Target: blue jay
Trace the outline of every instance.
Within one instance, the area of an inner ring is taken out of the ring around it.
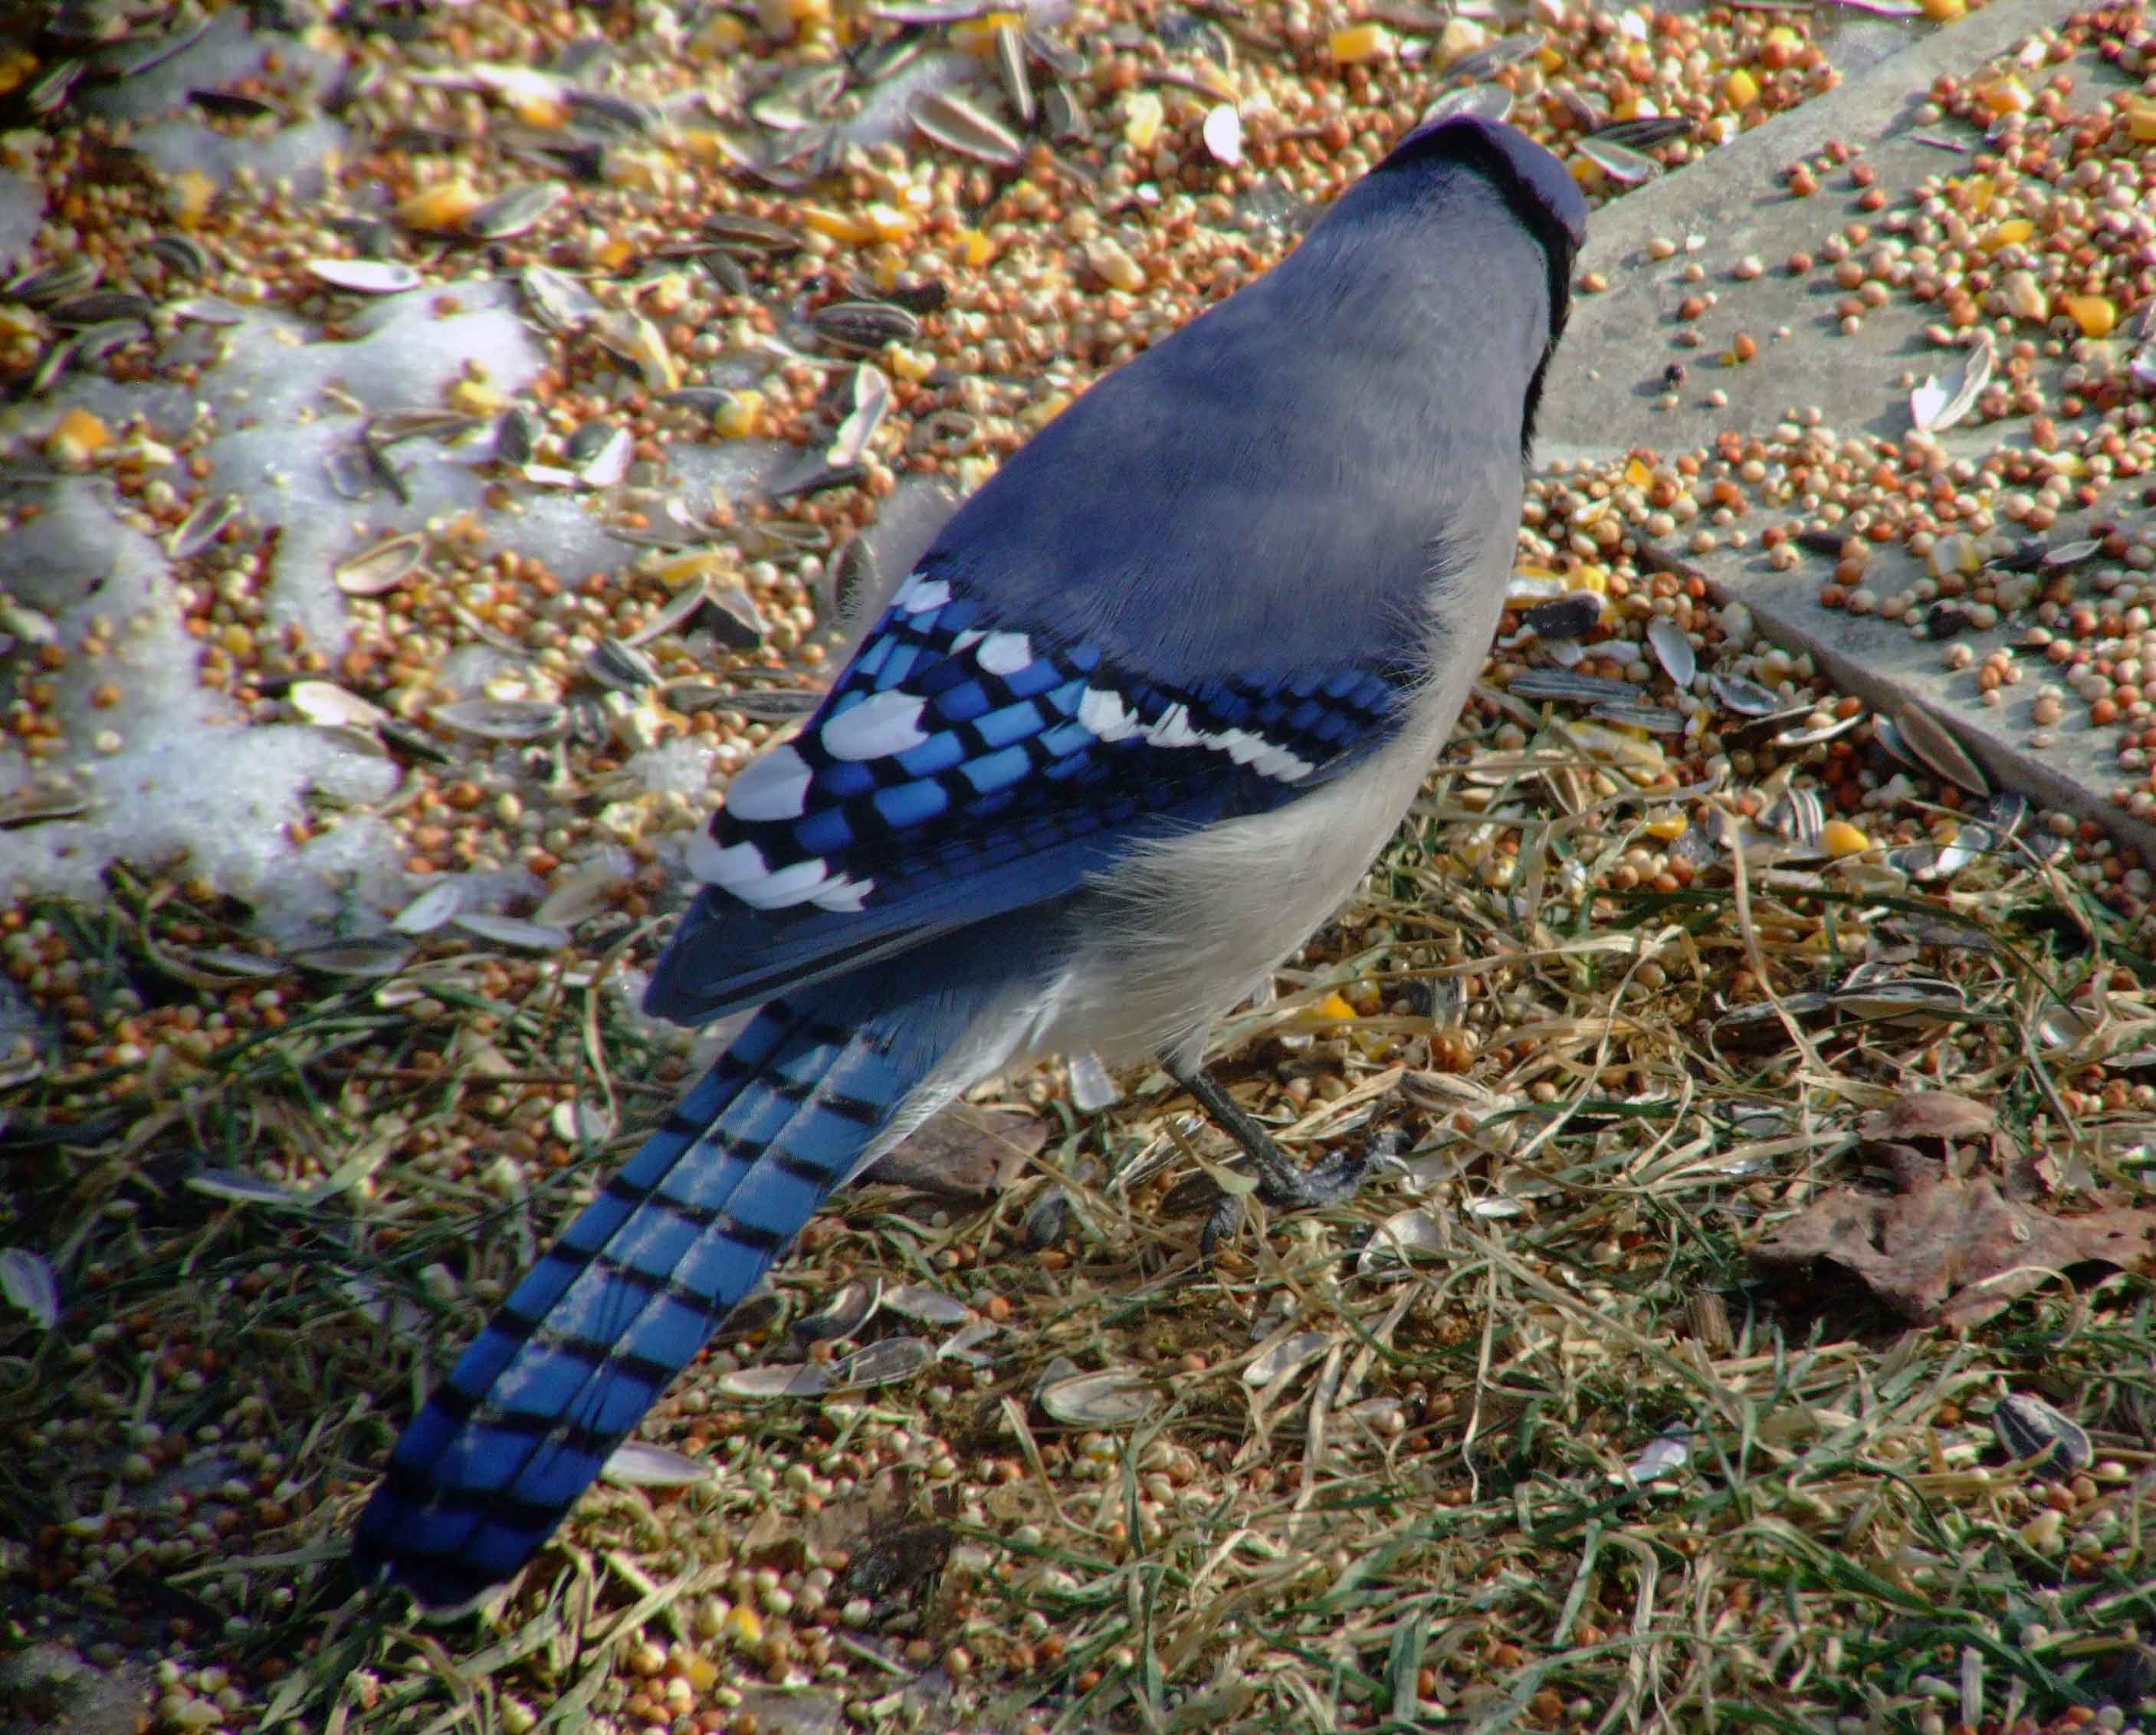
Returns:
[[[687,856],[701,887],[654,973],[646,1008],[687,1023],[761,1008],[722,1056],[520,1285],[403,1435],[357,1531],[356,1564],[434,1606],[468,1604],[527,1562],[643,1415],[834,1192],[963,1091],[1028,1059],[1081,1050],[1158,1056],[1250,1152],[1279,1200],[1323,1195],[1199,1070],[1212,1019],[1249,993],[1345,901],[1407,810],[1484,660],[1512,564],[1533,413],[1564,319],[1587,208],[1563,166],[1520,132],[1472,117],[1424,123],[1343,195],[1275,269],[1099,382],[1024,446],[948,521],[797,735],[745,767]]]

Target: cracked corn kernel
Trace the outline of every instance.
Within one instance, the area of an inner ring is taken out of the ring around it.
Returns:
[[[1391,33],[1382,24],[1366,23],[1335,31],[1328,39],[1328,54],[1336,65],[1363,64],[1391,55],[1395,46]]]
[[[1158,94],[1147,90],[1132,93],[1126,100],[1123,138],[1133,150],[1150,151],[1159,135],[1164,122],[1164,105]]]
[[[713,423],[716,432],[726,438],[746,438],[754,431],[764,400],[762,392],[746,388],[734,393],[714,414]]]
[[[111,434],[105,422],[90,412],[79,407],[69,409],[59,419],[44,442],[46,452],[57,464],[78,465],[86,464],[111,443]]]
[[[1827,822],[1820,830],[1820,844],[1832,855],[1838,858],[1857,854],[1871,847],[1871,839],[1864,831],[1847,821],[1837,819]]]
[[[1681,812],[1668,811],[1656,814],[1646,820],[1641,828],[1648,835],[1664,842],[1674,841],[1689,831],[1689,819]]]
[[[2059,309],[2075,321],[2084,336],[2092,339],[2100,339],[2106,336],[2113,330],[2117,321],[2117,307],[2109,298],[2098,295],[2063,295],[2059,300]]]
[[[1741,110],[1757,101],[1760,93],[1757,80],[1748,70],[1739,67],[1729,73],[1724,81],[1724,93],[1731,106]]]
[[[450,180],[408,196],[396,206],[397,218],[408,228],[436,233],[453,233],[459,229],[465,218],[483,203],[478,192],[464,180]]]

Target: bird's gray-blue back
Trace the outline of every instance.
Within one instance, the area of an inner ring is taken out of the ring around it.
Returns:
[[[1338,620],[1345,659],[1378,663],[1446,558],[1449,527],[1476,518],[1464,506],[1520,488],[1523,408],[1550,339],[1547,253],[1496,187],[1468,164],[1447,159],[1413,174],[1370,176],[1343,196],[1273,272],[1100,382],[1012,459],[994,485],[963,506],[925,557],[923,567],[990,598],[997,616],[1052,620],[1161,680],[1187,682],[1219,668],[1268,668],[1312,609]],[[1240,576],[1235,608],[1191,612],[1174,595],[1199,571]],[[1161,634],[1163,619],[1186,629],[1179,639]]]

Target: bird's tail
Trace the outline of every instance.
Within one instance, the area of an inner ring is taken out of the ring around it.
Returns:
[[[466,1604],[519,1568],[542,1545],[624,1437],[831,1193],[920,1114],[971,1081],[940,1067],[982,1009],[978,993],[894,994],[866,1019],[881,996],[850,980],[768,1004],[515,1291],[403,1434],[357,1527],[353,1558],[364,1578],[399,1580],[429,1607]]]

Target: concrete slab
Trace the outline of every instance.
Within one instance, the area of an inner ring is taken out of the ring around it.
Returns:
[[[1825,270],[1793,277],[1784,262],[1861,219],[1874,228],[1928,177],[1969,174],[1983,136],[1964,122],[1919,123],[1915,115],[1939,74],[1965,76],[2062,18],[2056,0],[2001,0],[1876,59],[1835,92],[1763,125],[1695,165],[1641,189],[1597,214],[1584,266],[1609,280],[1607,292],[1580,296],[1547,394],[1538,458],[1598,461],[1645,447],[1667,457],[1708,446],[1723,432],[1764,435],[1798,409],[1816,406],[1829,429],[1899,443],[1912,429],[1907,375],[1947,374],[1960,357],[1922,335],[1940,311],[1897,293],[1845,336],[1835,305],[1845,295]],[[1743,600],[1769,639],[1814,656],[1830,680],[1889,716],[1918,707],[1952,729],[1999,783],[2043,803],[2097,819],[2156,861],[2156,830],[2114,808],[2111,793],[2122,781],[2116,729],[2091,726],[2086,705],[2071,694],[2047,742],[2029,713],[2056,672],[2038,654],[2016,652],[2025,678],[1984,705],[1976,673],[1991,651],[2021,646],[2030,623],[2026,616],[1953,641],[1974,654],[1958,673],[1946,667],[1946,646],[1912,636],[1907,625],[1823,608],[1817,599],[1833,562],[1809,553],[1794,570],[1774,571],[1758,547],[1757,532],[1778,515],[1754,511],[1748,520],[1753,546],[1690,557],[1676,545],[1654,556],[1703,577],[1719,596]],[[1789,192],[1784,171],[1837,141],[1860,147],[1888,203],[1867,214],[1846,168],[1821,176],[1819,191],[1803,198]],[[1948,452],[1968,457],[2029,444],[2029,424],[2020,418],[1955,428],[1939,439]],[[2047,537],[2063,544],[2090,525],[2146,518],[2136,484],[2122,486]],[[2126,80],[2096,56],[2074,61],[2073,111],[2092,110]],[[1892,544],[1873,557],[1866,585],[1890,596],[1923,576],[1920,562]],[[1757,355],[1741,366],[1722,363],[1739,332],[1757,342]],[[1659,408],[1673,362],[1684,369],[1676,408]],[[1689,295],[1714,302],[1689,322],[1676,310]],[[1657,236],[1678,244],[1675,255],[1654,260],[1647,246]],[[1748,255],[1766,267],[1756,278],[1732,275]]]

